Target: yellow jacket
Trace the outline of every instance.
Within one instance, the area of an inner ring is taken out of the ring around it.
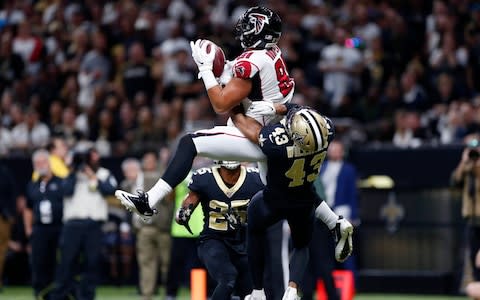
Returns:
[[[61,178],[66,178],[69,174],[69,170],[64,161],[59,157],[55,155],[50,155],[49,157],[50,165],[53,175],[54,175]],[[38,173],[34,171],[32,175],[32,180],[35,181],[39,179],[39,175]]]

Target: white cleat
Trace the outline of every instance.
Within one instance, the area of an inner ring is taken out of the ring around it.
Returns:
[[[334,229],[332,229],[332,233],[333,233],[336,245],[335,248],[335,257],[338,262],[343,262],[352,254],[353,248],[352,238],[353,232],[353,225],[341,216],[339,218]]]

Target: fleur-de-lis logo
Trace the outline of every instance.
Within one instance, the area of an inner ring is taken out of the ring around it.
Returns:
[[[259,34],[263,29],[265,24],[269,24],[269,21],[267,16],[259,13],[254,13],[250,14],[250,23],[253,23],[254,25],[254,32],[255,34]]]

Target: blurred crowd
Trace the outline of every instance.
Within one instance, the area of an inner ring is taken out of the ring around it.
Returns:
[[[70,147],[81,141],[93,141],[102,156],[140,155],[144,150],[169,144],[183,131],[225,122],[225,116],[216,116],[212,110],[190,54],[189,41],[199,38],[210,39],[222,47],[230,60],[241,52],[240,44],[234,39],[233,28],[239,15],[259,1],[240,0],[166,0],[146,1],[120,0],[86,1],[64,0],[5,0],[0,7],[0,156],[23,155],[47,144],[50,136],[61,135],[66,137]],[[338,1],[316,0],[284,1],[260,1],[275,10],[282,17],[283,31],[280,43],[288,67],[296,82],[295,101],[311,105],[335,119],[338,133],[347,144],[378,142],[394,144],[401,147],[413,147],[424,144],[449,144],[458,142],[467,134],[477,131],[480,123],[478,92],[480,88],[480,3],[466,0],[404,1],[369,0],[361,1],[352,0]]]

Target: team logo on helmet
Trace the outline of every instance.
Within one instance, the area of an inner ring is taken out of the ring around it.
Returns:
[[[254,24],[254,34],[259,34],[263,29],[265,24],[269,24],[269,20],[267,16],[263,14],[257,13],[251,13],[249,17],[250,17],[250,22]]]

